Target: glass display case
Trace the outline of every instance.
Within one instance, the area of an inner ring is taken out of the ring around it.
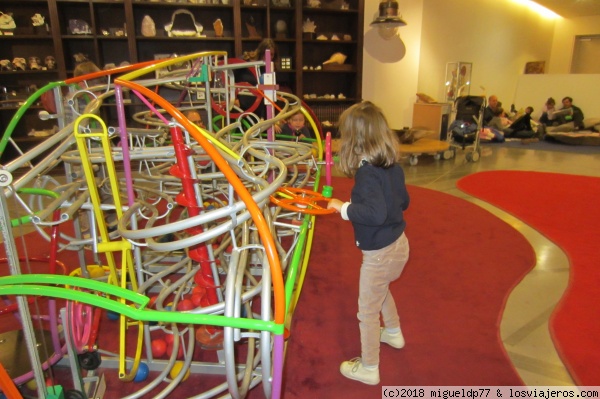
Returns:
[[[446,102],[454,102],[458,97],[468,95],[470,94],[470,88],[472,68],[472,63],[466,62],[450,62],[446,64],[446,68],[444,90]]]

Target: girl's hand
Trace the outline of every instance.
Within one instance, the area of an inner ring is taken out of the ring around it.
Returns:
[[[343,202],[338,199],[333,198],[328,202],[327,206],[327,210],[328,209],[334,208],[337,212],[340,212],[343,205]]]
[[[277,134],[280,134],[282,130],[281,126],[277,123],[273,125],[274,132]]]

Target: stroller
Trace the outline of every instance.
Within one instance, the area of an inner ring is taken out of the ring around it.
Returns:
[[[479,134],[482,128],[484,111],[486,107],[486,98],[483,96],[474,96],[468,95],[459,97],[455,101],[454,105],[455,113],[455,118],[449,128],[450,133],[448,136],[451,148],[455,151],[459,147],[464,150],[468,148],[472,150],[466,154],[466,159],[471,162],[475,162],[479,160],[481,154]]]

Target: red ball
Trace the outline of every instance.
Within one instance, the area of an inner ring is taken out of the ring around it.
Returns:
[[[164,356],[167,350],[167,342],[163,339],[155,339],[151,341],[151,346],[152,354],[153,356],[158,358]]]
[[[203,298],[203,295],[201,294],[193,294],[191,297],[191,301],[194,306],[195,307],[199,307]]]
[[[165,335],[164,339],[167,344],[173,345],[174,339],[174,335],[172,334],[165,334]]]
[[[194,305],[190,299],[184,299],[180,301],[177,306],[177,310],[182,311],[188,311],[194,309]]]

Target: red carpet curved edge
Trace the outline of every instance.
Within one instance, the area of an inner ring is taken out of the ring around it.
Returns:
[[[600,207],[597,202],[600,197],[600,178],[566,174],[513,171],[479,172],[461,179],[457,184],[462,191],[488,202],[520,219],[544,235],[564,250],[570,260],[570,275],[569,284],[561,300],[555,309],[550,322],[550,330],[555,347],[576,384],[582,386],[600,386],[600,304],[598,297],[600,282],[600,246],[598,242],[600,219]]]
[[[408,226],[406,231],[411,247],[411,257],[402,276],[391,286],[399,311],[407,346],[399,350],[382,345],[380,356],[381,385],[429,386],[524,385],[505,351],[500,338],[499,327],[507,296],[535,264],[535,255],[531,246],[523,236],[509,225],[482,208],[460,198],[425,188],[410,186],[411,204],[406,216]],[[355,246],[351,225],[336,215],[318,217],[308,272],[295,314],[287,349],[284,383],[284,398],[330,397],[363,398],[381,396],[381,388],[350,381],[339,374],[340,362],[360,355],[360,342],[357,317],[358,277],[361,255]],[[334,178],[332,184],[335,198],[348,199],[353,180]]]

